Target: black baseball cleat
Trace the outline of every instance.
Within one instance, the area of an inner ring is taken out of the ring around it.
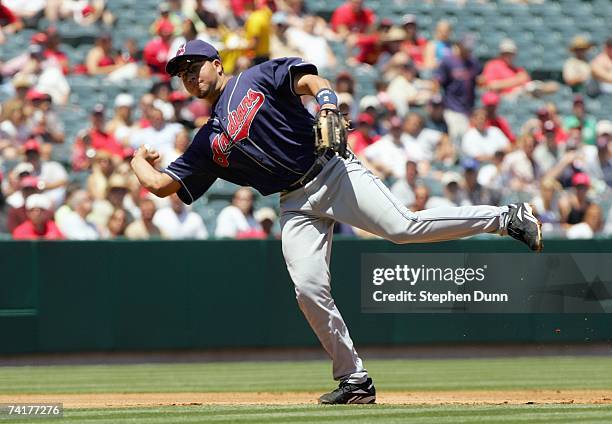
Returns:
[[[514,238],[524,243],[533,251],[541,252],[543,248],[541,225],[540,221],[534,216],[531,206],[527,203],[521,203],[517,204],[512,204],[508,205],[509,209],[506,228],[509,235]]]
[[[374,404],[376,399],[376,391],[372,379],[368,378],[363,384],[353,384],[346,382],[341,382],[338,388],[329,393],[323,395],[318,399],[319,404]]]

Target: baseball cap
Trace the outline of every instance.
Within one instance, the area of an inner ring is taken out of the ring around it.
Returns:
[[[343,79],[347,80],[354,81],[354,79],[351,73],[347,71],[342,71],[338,73],[336,77],[336,81],[342,80]]]
[[[463,180],[463,179],[459,173],[452,171],[445,173],[442,178],[441,181],[444,186],[454,183],[460,184]]]
[[[95,104],[91,111],[92,116],[93,115],[100,114],[104,114],[105,110],[105,108],[103,104],[102,103],[98,103],[96,104]]]
[[[350,108],[353,104],[354,100],[353,96],[349,93],[338,93],[338,105],[345,104],[349,106]]]
[[[182,91],[175,91],[171,92],[168,98],[168,100],[172,103],[173,103],[185,101],[190,98],[187,94]]]
[[[26,97],[26,99],[29,100],[33,101],[40,100],[51,100],[51,98],[49,94],[45,93],[34,88],[32,88],[27,92]]]
[[[37,140],[33,139],[29,139],[24,143],[23,147],[25,152],[32,151],[40,152],[40,144]]]
[[[429,103],[433,106],[442,105],[443,103],[443,99],[441,95],[439,94],[434,94],[430,99]]]
[[[43,53],[43,49],[41,45],[37,44],[30,44],[30,45],[28,48],[28,53],[32,56],[41,56]]]
[[[215,59],[219,59],[219,53],[213,46],[201,40],[190,40],[183,46],[181,46],[177,52],[176,56],[169,61],[166,66],[166,71],[170,76],[175,76],[178,71],[179,65],[184,62],[187,61]]]
[[[476,159],[467,157],[461,163],[462,167],[466,170],[477,170],[479,167],[479,163]]]
[[[571,181],[572,182],[572,186],[576,186],[581,185],[589,187],[590,185],[590,180],[589,176],[585,173],[581,172],[577,172],[579,173],[574,174]]]
[[[174,31],[174,25],[167,19],[162,19],[158,22],[157,29],[157,34],[160,35],[169,35],[173,33]]]
[[[494,106],[498,105],[500,100],[500,96],[496,93],[491,91],[483,94],[481,100],[483,105],[486,106]]]
[[[391,129],[392,128],[401,128],[403,123],[401,118],[400,118],[397,116],[392,116],[389,121]]]
[[[596,135],[599,136],[606,134],[608,135],[612,135],[612,121],[608,120],[602,120],[597,123],[596,128]]]
[[[569,49],[570,51],[579,50],[585,50],[590,49],[594,45],[592,41],[586,35],[580,34],[581,35],[576,35],[572,40],[570,44]]]
[[[516,53],[518,49],[515,43],[512,39],[506,38],[501,41],[499,45],[499,52],[503,54],[504,53]]]
[[[114,103],[115,108],[122,107],[132,107],[134,104],[134,100],[133,96],[127,93],[121,93],[116,96]]]
[[[459,44],[464,48],[471,51],[475,48],[476,44],[476,35],[472,33],[465,33],[460,39],[459,37],[458,44]]]
[[[265,220],[275,221],[277,217],[277,216],[275,212],[272,208],[268,207],[266,207],[256,210],[253,216],[259,222],[261,222]]]
[[[371,115],[370,115],[367,113],[360,113],[357,118],[357,123],[360,124],[374,125],[374,120]]]
[[[584,104],[584,97],[582,95],[578,94],[576,94],[573,98],[573,104],[581,103]]]
[[[115,174],[111,175],[108,181],[108,189],[117,188],[127,189],[128,187],[127,179],[123,176],[119,174]]]
[[[272,24],[279,25],[288,23],[288,17],[287,13],[283,12],[277,12],[273,14],[272,19]]]
[[[34,167],[31,163],[27,162],[22,162],[18,164],[17,164],[13,170],[13,171],[16,175],[20,176],[23,174],[32,174],[34,171]]]
[[[359,105],[360,110],[365,110],[371,107],[376,109],[380,107],[381,106],[380,102],[376,96],[374,95],[366,95],[360,100]]]
[[[417,23],[417,19],[416,15],[412,14],[405,14],[401,19],[401,23],[402,25],[415,24]]]
[[[27,198],[25,206],[26,206],[26,210],[29,210],[37,208],[47,210],[51,209],[51,203],[49,199],[45,196],[41,194],[32,194]]]

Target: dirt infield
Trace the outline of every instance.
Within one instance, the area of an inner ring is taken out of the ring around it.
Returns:
[[[200,405],[271,405],[314,404],[320,393],[297,392],[274,393],[270,392],[246,393],[242,392],[217,392],[213,393],[126,393],[39,395],[0,395],[0,403],[21,402],[25,403],[48,402],[62,402],[65,408],[111,408]],[[612,392],[608,390],[524,390],[520,391],[452,391],[392,392],[380,392],[376,401],[380,404],[415,405],[439,405],[462,404],[482,405],[517,404],[612,404]]]

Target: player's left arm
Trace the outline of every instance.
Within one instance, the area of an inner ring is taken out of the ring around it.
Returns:
[[[293,85],[293,91],[299,95],[310,95],[315,97],[321,106],[322,109],[327,108],[331,108],[335,109],[337,106],[337,97],[333,91],[330,81],[317,75],[311,74],[299,74],[294,78]]]
[[[131,163],[132,168],[142,186],[154,194],[159,197],[166,197],[178,191],[181,187],[180,183],[168,175],[156,169],[154,165],[159,161],[160,157],[159,153],[148,149],[144,146],[140,146],[135,153]]]

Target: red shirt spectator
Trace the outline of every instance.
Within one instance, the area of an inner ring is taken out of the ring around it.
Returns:
[[[515,142],[516,138],[509,124],[506,119],[498,115],[497,109],[500,99],[499,95],[494,92],[485,92],[483,95],[481,100],[486,113],[486,126],[489,127],[493,126],[499,128],[512,144]]]
[[[360,155],[364,149],[376,141],[370,136],[370,134],[374,125],[374,120],[368,113],[361,113],[357,119],[357,126],[356,130],[350,133],[348,137],[348,143],[351,149],[356,155]]]
[[[337,32],[344,26],[349,32],[364,33],[370,25],[374,24],[376,17],[375,13],[370,8],[363,8],[363,0],[350,0],[338,7],[334,12],[331,18],[332,29]]]
[[[19,240],[34,240],[38,239],[51,240],[58,240],[64,238],[61,232],[55,224],[49,217],[48,212],[51,208],[51,203],[48,198],[41,194],[31,194],[26,201],[27,220],[15,228],[12,234],[14,239]]]
[[[170,21],[165,19],[159,21],[158,28],[157,27],[158,36],[148,42],[144,48],[143,53],[143,59],[153,73],[166,79],[169,77],[165,72],[165,68],[168,58],[172,38],[174,31],[174,27]]]
[[[402,17],[402,22],[403,28],[407,35],[407,39],[401,44],[401,51],[408,55],[408,56],[418,69],[422,69],[424,62],[424,51],[427,44],[427,39],[417,34],[417,26],[416,15],[409,14]]]
[[[365,63],[371,65],[376,64],[382,51],[381,45],[380,34],[369,34],[360,36],[357,40],[356,45],[359,49],[359,51],[355,59],[361,63]]]
[[[488,89],[504,94],[508,94],[524,86],[531,79],[524,68],[515,66],[513,62],[517,52],[517,48],[514,42],[508,38],[500,42],[499,51],[501,55],[497,58],[493,59],[486,63],[483,71],[482,76]]]
[[[113,135],[104,131],[105,126],[104,113],[104,106],[98,103],[94,108],[91,115],[92,126],[82,134],[78,136],[73,147],[72,165],[74,170],[81,170],[89,168],[90,161],[94,155],[88,152],[89,149],[105,151],[115,156],[123,158],[125,150]]]

